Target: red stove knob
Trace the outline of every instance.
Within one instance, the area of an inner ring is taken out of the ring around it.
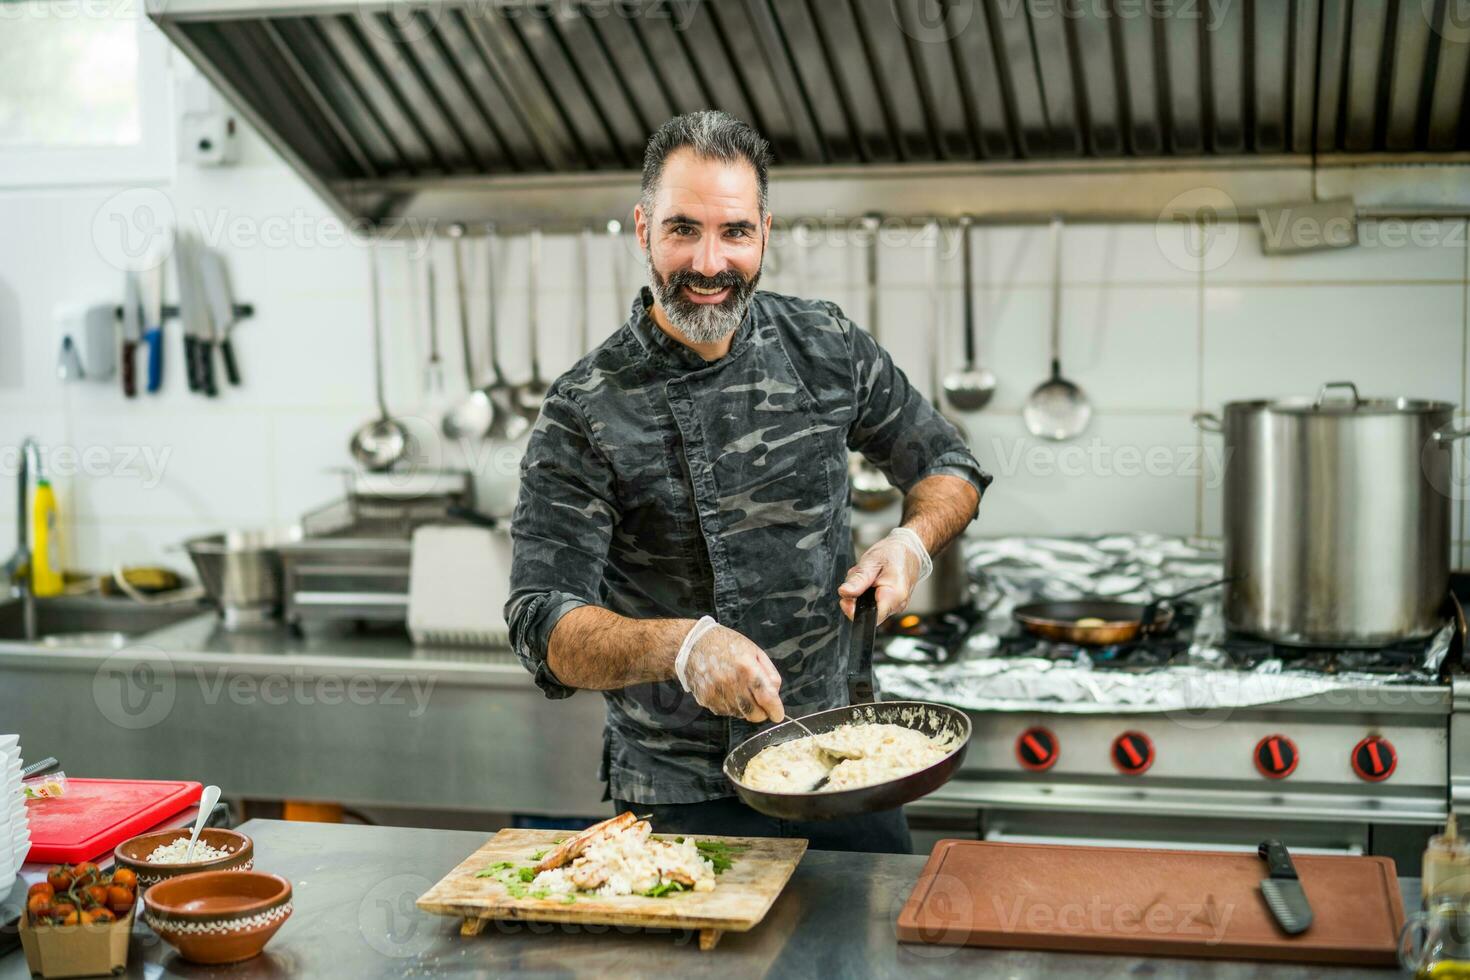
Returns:
[[[1295,743],[1289,738],[1280,734],[1272,734],[1260,740],[1256,746],[1254,755],[1255,767],[1265,778],[1280,779],[1286,778],[1298,767],[1299,755]]]
[[[1149,736],[1137,731],[1127,731],[1118,736],[1112,744],[1111,755],[1114,766],[1124,775],[1140,775],[1152,766],[1155,758],[1154,746]]]
[[[1056,764],[1059,753],[1059,746],[1055,735],[1049,729],[1042,727],[1032,727],[1024,731],[1016,740],[1015,751],[1020,765],[1027,770],[1039,772],[1047,770]]]
[[[1352,770],[1363,780],[1371,782],[1382,782],[1391,776],[1397,766],[1397,753],[1391,742],[1381,736],[1371,735],[1361,740],[1354,748],[1351,755]]]

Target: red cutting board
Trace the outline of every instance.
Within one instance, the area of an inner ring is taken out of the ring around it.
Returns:
[[[201,783],[185,781],[118,780],[68,777],[64,797],[27,801],[31,846],[26,861],[48,863],[90,861],[110,853],[116,845],[154,827],[198,801],[202,791]]]
[[[1116,848],[945,840],[937,844],[898,919],[898,936],[902,942],[1088,952],[1375,965],[1394,965],[1404,910],[1392,860],[1384,857],[1292,855],[1314,918],[1310,929],[1295,937],[1279,930],[1258,889],[1267,867],[1254,853]]]

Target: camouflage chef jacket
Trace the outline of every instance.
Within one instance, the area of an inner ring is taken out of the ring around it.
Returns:
[[[653,299],[645,287],[624,326],[553,383],[528,444],[512,527],[514,550],[506,618],[516,653],[549,698],[571,696],[546,663],[549,638],[562,615],[588,603],[634,618],[697,618],[705,614],[750,638],[769,654],[783,678],[781,696],[788,714],[799,715],[846,704],[850,627],[835,593],[852,563],[847,452],[859,449],[905,491],[930,474],[961,476],[982,492],[989,480],[958,435],[876,343],[832,304],[757,291],[726,356],[710,363],[659,330],[647,310]],[[640,803],[690,803],[733,795],[721,772],[724,755],[760,727],[705,711],[674,679],[605,692],[607,711],[601,776],[613,798]]]

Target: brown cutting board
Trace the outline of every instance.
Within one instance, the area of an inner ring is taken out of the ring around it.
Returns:
[[[1392,860],[1382,857],[1294,855],[1293,860],[1314,915],[1312,927],[1294,938],[1281,932],[1259,892],[1259,882],[1266,874],[1264,862],[1251,853],[1113,848],[944,840],[935,847],[897,922],[900,941],[912,943],[1201,957],[1393,965],[1404,912]]]
[[[723,931],[744,932],[760,922],[794,871],[807,847],[806,840],[732,837],[697,837],[748,848],[732,857],[732,866],[719,875],[714,891],[678,893],[660,898],[625,896],[602,898],[578,895],[575,902],[567,905],[558,899],[512,898],[502,884],[492,878],[476,878],[476,872],[504,860],[518,867],[534,864],[532,856],[570,835],[568,831],[504,829],[500,831],[417,900],[418,907],[428,912],[464,918],[461,932],[468,935],[479,933],[487,920],[506,919],[655,928],[700,930],[700,948],[712,949]]]

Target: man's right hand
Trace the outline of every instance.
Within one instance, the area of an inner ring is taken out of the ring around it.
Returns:
[[[780,697],[781,678],[774,664],[760,647],[736,631],[716,625],[699,637],[690,651],[684,670],[689,690],[701,706],[719,715],[743,718],[754,723],[767,721],[780,722],[786,717]]]

